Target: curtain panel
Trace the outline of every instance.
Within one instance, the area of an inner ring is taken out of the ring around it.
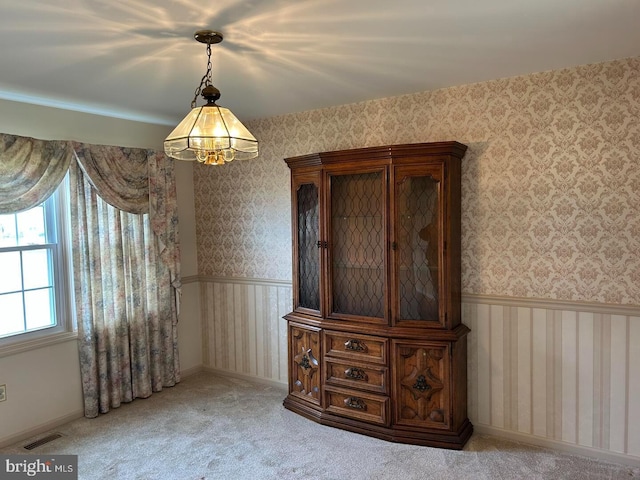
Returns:
[[[145,398],[167,386],[172,386],[179,381],[179,369],[177,345],[177,315],[169,269],[159,258],[159,242],[151,230],[148,214],[132,214],[115,208],[102,200],[77,164],[71,166],[72,227],[74,231],[73,256],[75,275],[75,292],[85,416],[95,417],[136,398]]]
[[[74,269],[74,286],[85,416],[94,417],[135,398],[144,397],[180,381],[177,335],[177,303],[180,285],[180,260],[174,164],[162,153],[150,150],[86,144],[63,141],[47,141],[0,133],[0,214],[14,213],[34,207],[49,197],[69,171],[71,193],[72,253]]]
[[[71,166],[72,229],[75,233],[73,255],[76,275],[75,290],[85,411],[85,416],[94,417],[135,398],[145,398],[167,386],[172,386],[180,381],[177,330],[177,289],[180,285],[177,210],[173,164],[164,154],[140,149],[80,144],[75,143],[74,148],[78,162]]]
[[[158,240],[160,257],[169,270],[172,285],[177,293],[176,300],[180,300],[179,294],[181,286],[180,257],[180,246],[178,232],[177,196],[176,191],[174,161],[168,159],[166,155],[161,152],[149,151],[147,157],[149,172],[149,211],[151,227]]]

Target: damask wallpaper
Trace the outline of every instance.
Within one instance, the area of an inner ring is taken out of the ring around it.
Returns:
[[[640,305],[640,64],[640,57],[328,108],[247,122],[247,126],[260,141],[261,154],[258,159],[234,163],[220,168],[198,165],[194,170],[199,275],[291,280],[291,250],[289,172],[283,158],[315,152],[391,144],[455,140],[470,146],[463,161],[462,285],[463,293]]]

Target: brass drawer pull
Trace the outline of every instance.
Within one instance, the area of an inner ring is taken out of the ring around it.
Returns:
[[[361,399],[356,397],[349,397],[344,400],[345,405],[350,408],[360,410],[366,411],[366,406],[365,402]]]
[[[306,370],[310,368],[312,368],[311,367],[308,355],[303,355],[301,360],[299,364],[302,369]]]
[[[367,381],[368,377],[364,370],[356,367],[351,367],[346,370],[345,371],[345,376],[350,379],[361,381],[362,380]]]
[[[413,386],[413,388],[421,392],[424,392],[431,389],[432,388],[426,381],[426,379],[424,375],[419,375],[416,380],[416,382]]]
[[[353,351],[361,352],[365,352],[367,351],[367,347],[365,343],[359,340],[355,339],[350,339],[343,345],[345,345],[345,349]]]

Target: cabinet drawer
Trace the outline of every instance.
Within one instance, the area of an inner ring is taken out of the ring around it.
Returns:
[[[335,357],[345,359],[368,362],[385,365],[387,364],[387,339],[378,337],[331,331],[324,332],[326,354]]]
[[[388,394],[387,367],[329,359],[325,359],[326,382],[333,385],[372,391],[379,393]]]
[[[389,411],[389,398],[384,396],[360,392],[354,390],[329,387],[324,387],[326,411],[335,414],[359,420],[382,425],[388,425]]]

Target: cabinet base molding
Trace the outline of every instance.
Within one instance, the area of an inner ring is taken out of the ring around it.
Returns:
[[[353,420],[319,410],[310,405],[306,405],[289,396],[282,402],[285,408],[295,413],[303,416],[322,425],[333,427],[391,442],[457,450],[462,450],[473,433],[473,426],[467,419],[457,432],[448,432],[432,431],[422,428],[418,430],[403,428],[386,427]]]

